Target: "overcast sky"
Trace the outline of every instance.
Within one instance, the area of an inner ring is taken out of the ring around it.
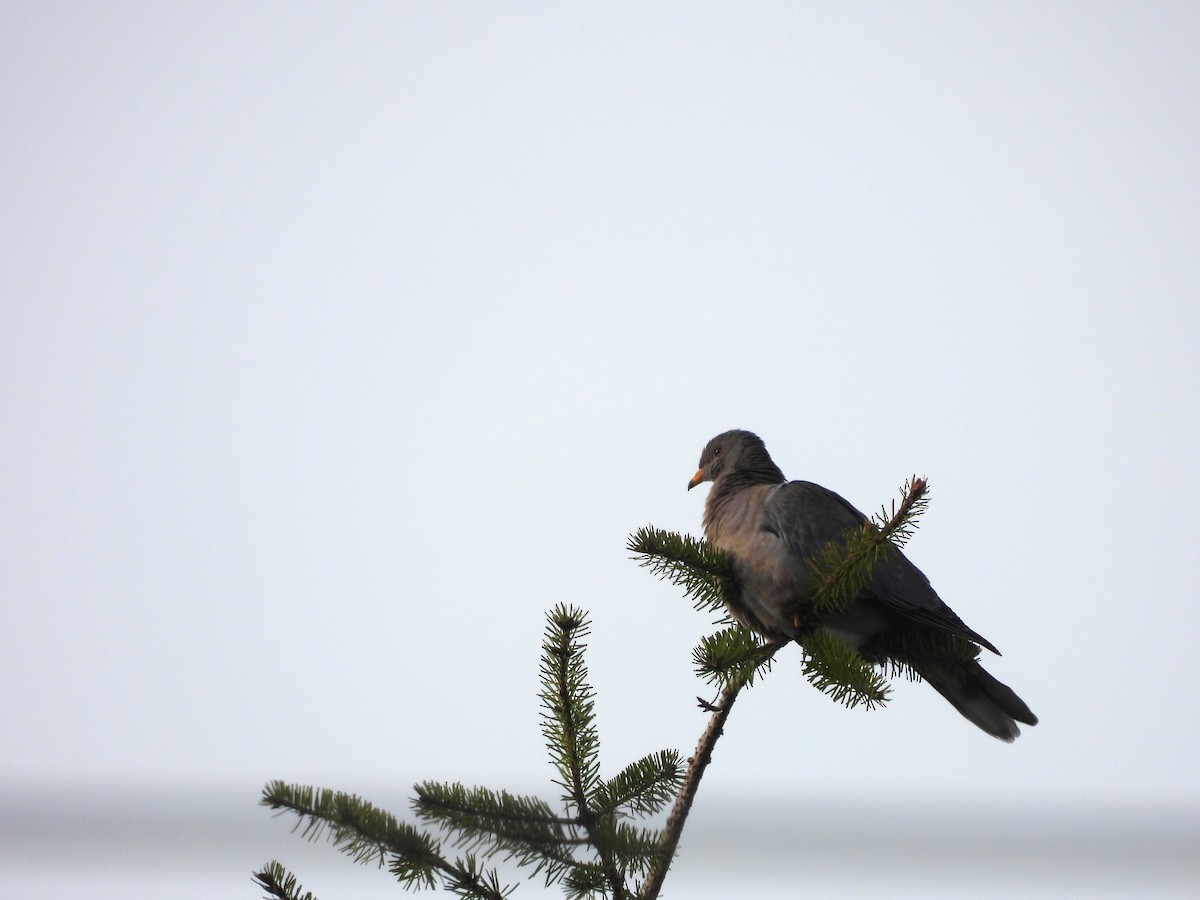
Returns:
[[[753,4],[10,4],[0,9],[0,596],[0,785],[147,786],[256,792],[271,777],[369,793],[382,784],[400,814],[407,785],[430,778],[553,792],[538,727],[537,654],[546,610],[560,601],[587,607],[605,773],[663,746],[690,752],[704,724],[689,653],[710,622],[627,557],[626,535],[645,523],[699,534],[705,490],[685,491],[705,441],[732,426],[757,431],[788,476],[822,482],[868,512],[891,500],[913,472],[930,478],[932,504],[908,552],[958,614],[1005,653],[984,663],[1042,718],[1011,747],[979,733],[926,685],[899,683],[885,711],[846,711],[805,683],[794,652],[738,703],[701,796],[835,797],[1052,804],[1197,802],[1197,590],[1200,422],[1200,8],[1191,3]]]

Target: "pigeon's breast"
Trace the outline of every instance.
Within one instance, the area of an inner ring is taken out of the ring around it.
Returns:
[[[807,570],[802,562],[794,558],[783,540],[765,527],[762,498],[751,495],[757,487],[716,510],[716,515],[706,516],[706,535],[709,541],[732,557],[742,594],[742,608],[729,610],[737,620],[753,630],[771,637],[793,636],[796,630],[791,611],[800,593],[802,580]],[[762,486],[763,493],[772,486]]]
[[[804,571],[803,566],[791,558],[790,553],[779,537],[764,530],[744,541],[740,548],[727,548],[734,557],[736,570],[747,603],[764,627],[757,629],[773,636],[794,636],[796,628],[793,618],[795,606],[801,594],[800,573]]]

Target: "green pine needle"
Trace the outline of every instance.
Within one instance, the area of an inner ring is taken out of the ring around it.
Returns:
[[[916,531],[917,521],[927,510],[929,503],[929,495],[928,483],[925,478],[913,475],[906,482],[902,490],[902,498],[899,508],[893,500],[890,509],[885,506],[871,520],[898,547],[903,547]]]
[[[254,873],[253,880],[268,892],[267,897],[276,900],[317,900],[311,892],[302,892],[303,888],[297,881],[296,877],[277,861],[271,861],[263,867],[261,871]]]
[[[451,872],[446,873],[443,878],[443,886],[450,892],[466,900],[504,900],[512,894],[516,885],[501,885],[498,873],[495,869],[482,869],[473,853],[454,860]]]
[[[469,789],[458,783],[450,784],[425,782],[415,786],[414,811],[422,820],[440,826],[453,834],[455,845],[472,849],[486,848],[489,855],[494,853],[517,859],[521,865],[537,865],[543,857],[562,859],[569,855],[563,844],[574,843],[564,835],[563,826],[573,823],[555,815],[546,803],[538,798],[493,791],[478,787]]]
[[[287,810],[297,814],[304,838],[316,840],[328,834],[336,848],[360,863],[375,861],[382,865],[390,854],[406,862],[400,880],[407,884],[434,886],[434,872],[441,859],[437,842],[412,826],[398,821],[390,814],[351,794],[274,781],[266,786],[260,804],[280,811]]]
[[[630,536],[627,547],[641,566],[649,568],[652,573],[683,589],[697,610],[723,614],[726,610],[725,593],[736,588],[732,565],[728,556],[704,540],[646,525]]]
[[[586,797],[595,787],[599,779],[598,734],[594,719],[594,692],[587,680],[588,675],[584,659],[584,639],[590,634],[590,625],[583,611],[576,607],[560,604],[551,611],[542,646],[541,675],[542,730],[557,776],[556,782],[564,791],[563,799],[578,812],[585,808]]]
[[[806,636],[801,643],[804,649],[803,668],[805,676],[816,688],[851,709],[863,704],[868,710],[884,705],[887,701],[890,690],[883,675],[876,671],[844,640],[826,631],[818,630]]]
[[[573,871],[564,879],[563,886],[568,900],[592,900],[592,898],[607,896],[608,892],[604,873],[599,867],[581,867]]]
[[[684,767],[678,750],[662,750],[631,763],[618,775],[600,783],[589,799],[590,807],[599,816],[643,817],[656,814],[675,798],[683,777]]]
[[[393,875],[407,888],[435,887],[439,881],[449,889],[473,900],[503,900],[506,892],[493,888],[494,874],[467,870],[460,861],[450,862],[441,855],[439,844],[435,839],[354,795],[273,781],[266,786],[260,804],[281,811],[291,811],[299,816],[303,836],[313,841],[327,834],[337,848],[359,862],[377,861],[381,865],[386,864]]]
[[[643,873],[654,859],[658,848],[659,833],[655,830],[636,827],[622,821],[617,821],[609,816],[601,821],[598,831],[598,841],[617,866],[623,876],[632,872]]]
[[[915,529],[914,519],[926,511],[928,486],[925,479],[914,476],[906,482],[899,507],[893,501],[891,516],[883,509],[877,521],[864,521],[862,529],[849,531],[841,540],[832,542],[809,561],[812,592],[805,604],[809,613],[821,617],[831,617],[846,611],[863,592],[869,583],[875,567],[910,538]]]
[[[762,643],[748,630],[738,625],[733,625],[703,638],[693,652],[693,661],[697,674],[710,683],[723,688],[735,682],[743,686],[751,686],[758,675],[770,670],[774,655],[783,644],[777,643]]]

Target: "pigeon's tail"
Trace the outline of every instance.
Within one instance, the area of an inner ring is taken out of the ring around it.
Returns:
[[[1017,721],[1030,725],[1037,725],[1038,719],[1012,689],[1000,682],[982,668],[978,662],[973,662],[959,673],[950,674],[943,671],[919,672],[921,676],[956,708],[965,717],[984,731],[1006,742],[1012,742],[1020,733]]]

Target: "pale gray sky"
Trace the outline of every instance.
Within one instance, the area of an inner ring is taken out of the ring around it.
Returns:
[[[704,724],[688,654],[708,625],[675,591],[626,559],[625,536],[644,523],[698,533],[704,491],[684,491],[705,440],[731,426],[757,430],[789,477],[819,481],[868,511],[891,499],[912,472],[930,477],[933,505],[909,551],[953,608],[1006,653],[987,665],[1043,718],[1012,747],[984,737],[926,686],[901,683],[884,712],[845,711],[805,684],[793,653],[739,704],[704,786],[711,798],[770,791],[800,807],[813,796],[1008,804],[1197,804],[1196,638],[1200,295],[1200,9],[1191,3],[817,4],[64,4],[10,2],[0,9],[0,507],[0,718],[5,722],[0,784],[246,791],[274,777],[369,793],[384,784],[398,813],[407,784],[429,778],[551,791],[538,725],[537,654],[545,610],[561,600],[588,607],[606,771],[662,746],[689,752]],[[247,846],[252,865],[279,851]]]

